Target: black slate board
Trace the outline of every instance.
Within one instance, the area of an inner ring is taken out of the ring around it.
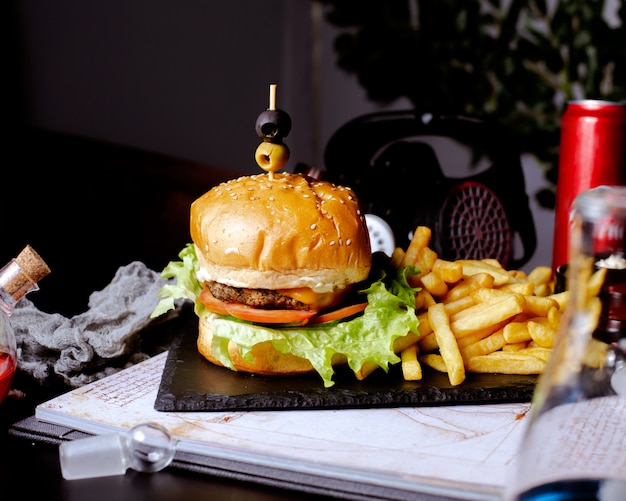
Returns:
[[[468,373],[464,382],[456,387],[450,385],[447,375],[424,367],[424,378],[420,381],[404,381],[399,364],[392,366],[387,374],[379,369],[363,381],[357,381],[349,370],[338,370],[332,388],[324,388],[322,380],[317,374],[302,376],[262,376],[245,374],[214,365],[202,357],[196,349],[197,329],[197,319],[192,312],[183,312],[175,327],[179,332],[170,347],[154,407],[157,411],[194,411],[324,409],[481,404],[505,402],[530,402],[536,382],[536,376]]]

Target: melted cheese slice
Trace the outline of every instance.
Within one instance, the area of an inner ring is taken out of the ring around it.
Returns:
[[[339,303],[347,289],[342,289],[334,292],[316,293],[311,288],[303,287],[304,288],[286,289],[280,289],[276,292],[301,302],[309,306],[310,309],[318,311],[331,307]]]

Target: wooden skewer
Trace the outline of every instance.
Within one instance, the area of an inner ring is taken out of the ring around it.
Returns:
[[[268,107],[269,110],[275,110],[276,108],[276,95],[277,85],[275,84],[270,84],[269,109]]]
[[[270,84],[269,105],[268,110],[275,110],[276,108],[276,97],[277,85],[275,84]],[[272,180],[274,179],[274,175],[273,171],[269,171],[268,173],[269,175],[269,179]]]

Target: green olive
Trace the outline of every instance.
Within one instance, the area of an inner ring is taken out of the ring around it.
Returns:
[[[255,158],[258,165],[264,170],[268,172],[276,172],[283,168],[287,163],[290,153],[289,148],[285,145],[281,143],[275,143],[264,141],[258,147],[255,153]]]

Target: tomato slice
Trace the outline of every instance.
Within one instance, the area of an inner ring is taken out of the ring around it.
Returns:
[[[208,289],[204,288],[200,294],[199,299],[209,311],[219,314],[224,315],[228,315],[224,302],[214,297]]]
[[[271,309],[261,309],[238,303],[225,303],[226,310],[230,315],[240,319],[252,322],[277,324],[300,323],[304,323],[318,312],[307,310]]]
[[[343,319],[364,311],[368,304],[369,303],[365,302],[344,307],[325,313],[316,316],[309,321],[308,325],[320,324]]]
[[[260,323],[283,324],[295,323],[304,324],[318,312],[309,310],[271,309],[263,309],[239,303],[231,302],[226,302],[216,299],[206,287],[201,293],[199,298],[208,310],[218,314],[229,315],[242,320]]]

